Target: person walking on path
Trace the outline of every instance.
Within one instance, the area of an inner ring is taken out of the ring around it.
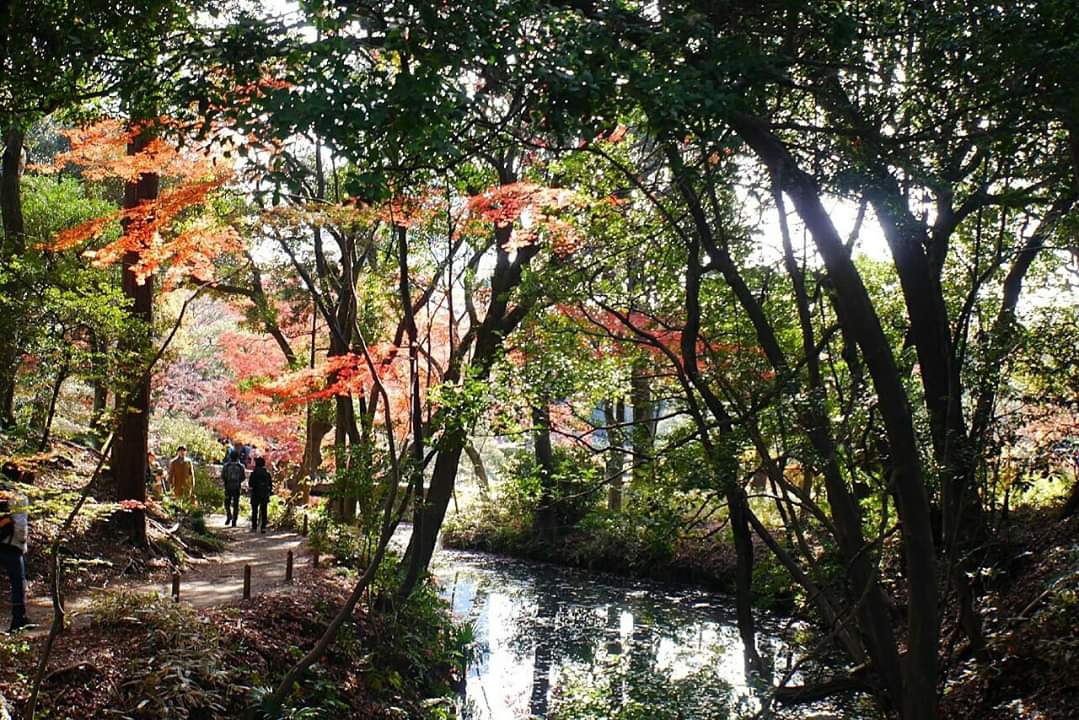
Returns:
[[[246,476],[245,469],[239,461],[238,453],[234,451],[230,455],[228,461],[222,466],[221,477],[225,492],[226,526],[230,525],[235,527],[238,519],[240,496],[243,482]]]
[[[17,490],[15,483],[9,480],[11,474],[5,471],[4,477],[0,483],[0,561],[9,579],[12,611],[10,630],[12,633],[29,624],[26,613],[26,585],[25,554],[29,535],[27,510],[28,506],[27,498]]]
[[[272,478],[266,467],[265,457],[258,457],[255,461],[255,468],[252,472],[250,480],[250,496],[252,512],[252,532],[259,528],[262,533],[266,532],[268,520],[267,516],[269,499],[272,493]]]
[[[194,476],[192,463],[186,456],[186,447],[181,445],[177,450],[177,455],[170,461],[167,479],[168,485],[172,490],[174,497],[179,500],[193,500],[193,494]]]

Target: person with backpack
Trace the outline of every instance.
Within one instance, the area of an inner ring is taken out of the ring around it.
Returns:
[[[250,496],[252,515],[252,533],[261,528],[261,534],[266,532],[268,517],[268,505],[272,492],[272,478],[266,467],[265,457],[258,457],[255,461],[255,468],[252,472],[250,480]]]
[[[15,484],[10,481],[11,474],[5,470],[3,480],[0,484],[0,561],[8,577],[10,585],[12,612],[10,633],[29,625],[26,613],[26,584],[25,555],[28,538],[27,498],[17,490]]]
[[[245,469],[239,461],[238,453],[232,452],[227,463],[222,466],[221,476],[225,492],[226,526],[236,527],[239,511],[239,502],[243,482],[246,477]]]

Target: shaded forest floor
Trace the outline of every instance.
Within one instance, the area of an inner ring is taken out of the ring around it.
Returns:
[[[39,717],[84,720],[106,717],[123,717],[144,720],[177,717],[210,719],[259,718],[258,701],[322,632],[351,589],[352,576],[325,569],[312,572],[304,583],[273,589],[246,602],[238,600],[202,609],[150,595],[120,590],[101,595],[89,611],[90,621],[63,634],[58,639],[41,692]],[[285,714],[304,707],[351,718],[422,718],[435,703],[444,703],[455,669],[431,638],[429,662],[418,666],[413,657],[415,634],[402,631],[417,624],[409,615],[392,616],[360,610],[343,627],[335,644],[291,696]],[[0,684],[13,716],[24,707],[43,638],[19,637],[0,640]],[[433,626],[434,632],[445,633],[446,627]]]
[[[356,575],[348,569],[313,568],[303,537],[288,531],[252,533],[245,517],[236,528],[225,528],[223,515],[204,515],[205,527],[196,533],[189,522],[179,522],[159,503],[149,504],[149,546],[141,549],[129,543],[106,477],[97,482],[70,535],[61,544],[65,567],[64,595],[70,626],[57,639],[41,691],[38,717],[77,720],[114,716],[141,719],[170,717],[211,718],[257,717],[257,700],[315,642],[350,591]],[[460,647],[449,614],[424,591],[414,605],[390,614],[358,610],[342,630],[334,647],[289,699],[290,708],[317,708],[347,717],[423,717],[447,699],[460,666]],[[0,717],[21,715],[53,615],[48,590],[48,549],[100,456],[90,448],[57,442],[47,453],[17,455],[0,441],[0,460],[12,459],[37,475],[34,485],[19,487],[31,497],[31,537],[27,555],[31,621],[39,626],[11,637],[0,633]],[[242,601],[243,566],[251,565],[252,600]],[[181,603],[170,600],[172,571],[181,571]],[[294,584],[285,584],[286,556],[294,553]]]
[[[982,720],[1062,720],[1079,717],[1079,623],[1079,515],[1060,521],[1052,509],[1028,509],[1016,514],[1007,529],[1001,533],[1001,542],[990,550],[990,559],[981,577],[984,591],[979,602],[988,643],[984,659],[968,658],[947,667],[944,705],[945,717],[951,720],[976,717]]]

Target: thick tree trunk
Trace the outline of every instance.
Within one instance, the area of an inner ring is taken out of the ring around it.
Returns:
[[[118,429],[112,456],[112,464],[118,499],[146,502],[146,471],[150,406],[150,374],[142,372],[139,367],[134,369],[132,380],[135,384],[127,394],[117,394]],[[146,334],[139,333],[127,336],[124,350],[137,352],[142,350],[142,339],[150,335],[153,325],[154,278],[150,275],[142,284],[138,284],[133,268],[140,260],[139,252],[126,252],[122,259],[122,289],[125,297],[132,301],[132,316],[143,324]],[[135,208],[145,201],[158,198],[159,178],[155,173],[145,173],[136,181],[125,184],[124,209]],[[126,513],[132,543],[139,545],[146,545],[146,530],[145,515],[142,510],[133,510]],[[144,132],[128,145],[128,155],[136,154],[146,146],[150,139]]]
[[[336,467],[339,478],[347,478],[344,486],[338,485],[336,499],[336,517],[342,521],[350,521],[356,518],[357,499],[347,479],[351,469],[350,465],[351,461],[349,449],[350,444],[359,444],[360,441],[352,395],[344,395],[335,397],[334,450]]]
[[[5,131],[2,164],[0,175],[0,213],[3,223],[5,256],[15,255],[24,249],[24,236],[25,230],[21,202],[20,184],[23,167],[23,144],[25,133],[19,126],[13,126]]]
[[[515,329],[530,309],[532,300],[524,297],[518,306],[509,308],[511,291],[520,284],[523,270],[539,250],[536,244],[518,249],[512,262],[506,247],[512,227],[495,229],[497,257],[491,280],[491,299],[486,315],[477,330],[471,365],[473,378],[480,381],[486,380],[505,338]],[[443,437],[425,498],[421,530],[413,532],[405,558],[406,563],[417,562],[420,568],[428,567],[436,546],[438,533],[453,495],[457,471],[468,436],[468,429],[459,429]],[[460,366],[463,361],[451,362],[444,377],[446,383],[458,382],[460,378]],[[411,583],[403,582],[397,595],[402,598],[411,593],[415,585],[414,579]],[[502,183],[513,182],[515,178],[503,176]]]
[[[305,503],[307,498],[307,489],[314,484],[319,469],[323,463],[322,444],[325,437],[334,428],[334,424],[328,420],[328,407],[326,417],[322,417],[318,410],[312,410],[311,421],[307,428],[303,458],[299,467],[294,475],[290,480],[288,485],[290,492],[295,492],[301,488],[305,488],[304,499]]]
[[[345,355],[351,351],[356,313],[355,282],[353,275],[354,240],[350,237],[339,243],[341,252],[340,271],[337,282],[339,295],[334,321],[339,331],[332,333],[329,353],[330,357]],[[347,478],[350,472],[351,454],[348,449],[349,444],[357,445],[362,442],[357,423],[353,397],[349,395],[340,395],[335,398],[335,460],[339,477],[343,474]],[[351,488],[352,483],[348,482],[344,487],[338,487],[337,514],[340,520],[351,521],[356,517],[357,499]]]
[[[735,487],[727,493],[731,530],[737,558],[736,565],[736,617],[740,635],[743,641],[743,652],[747,669],[752,672],[762,672],[764,667],[755,643],[755,621],[753,616],[752,589],[752,579],[754,562],[752,536],[748,516],[747,500],[743,488]]]
[[[2,164],[0,171],[0,213],[2,217],[3,237],[0,253],[0,262],[8,263],[8,259],[24,251],[24,223],[21,203],[20,184],[21,179],[24,133],[20,127],[13,126],[5,131]],[[19,348],[17,318],[10,313],[4,313],[0,320],[0,334],[3,338],[0,348],[0,426],[14,425],[14,405],[15,387],[19,362]],[[2,287],[1,291],[7,296],[16,298],[22,295],[15,287]]]
[[[534,456],[540,477],[541,494],[536,512],[534,529],[537,536],[546,542],[552,542],[555,538],[557,527],[555,476],[555,471],[550,432],[550,417],[548,404],[544,403],[531,408],[533,431]]]

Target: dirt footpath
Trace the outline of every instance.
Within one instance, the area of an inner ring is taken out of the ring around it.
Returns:
[[[205,558],[192,558],[181,575],[180,600],[197,608],[204,608],[242,600],[244,565],[251,565],[251,591],[253,596],[284,585],[287,553],[291,550],[294,555],[294,580],[299,583],[312,565],[304,537],[294,532],[269,530],[264,534],[250,531],[250,526],[242,522],[235,528],[225,526],[225,515],[207,515],[207,526],[219,534],[227,544],[219,554]],[[158,581],[150,582],[115,583],[100,589],[68,598],[65,609],[70,623],[77,625],[86,621],[92,598],[99,593],[123,590],[148,593],[156,592],[164,596],[171,595],[171,577],[166,577]],[[49,597],[35,594],[28,602],[29,619],[38,626],[28,632],[31,637],[47,634],[52,618],[52,605]],[[37,584],[36,591],[44,588]]]
[[[311,564],[303,537],[291,531],[268,531],[264,534],[250,532],[250,526],[241,522],[235,527],[226,527],[224,515],[209,515],[206,525],[226,539],[225,549],[218,555],[203,559],[192,559],[181,577],[180,600],[196,607],[210,607],[242,598],[243,572],[245,564],[251,566],[252,596],[285,583],[286,555],[290,549],[294,554],[294,577],[298,578]],[[130,586],[130,589],[140,592],[158,592],[163,595],[171,594],[171,579],[161,582]]]

